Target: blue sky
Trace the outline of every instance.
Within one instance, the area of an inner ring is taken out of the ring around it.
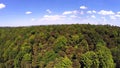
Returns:
[[[120,0],[0,0],[0,26],[23,26],[38,25],[42,25],[59,24],[77,24],[75,23],[84,24],[88,24],[86,23],[95,24],[108,24],[120,26]]]

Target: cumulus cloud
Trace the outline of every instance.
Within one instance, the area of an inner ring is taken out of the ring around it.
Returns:
[[[67,11],[63,12],[63,16],[64,15],[72,14],[72,11]]]
[[[94,10],[91,12],[96,13],[98,13]]]
[[[44,25],[47,24],[47,25],[50,24],[48,25],[55,24],[69,24],[73,23],[74,19],[69,17],[68,15],[68,17],[64,15],[44,15],[44,16],[40,18],[37,20],[40,24]]]
[[[87,11],[88,14],[98,13],[94,10],[90,11]]]
[[[69,16],[72,18],[76,18],[78,16],[74,15]]]
[[[80,6],[80,9],[87,9],[87,7],[85,6]]]
[[[102,10],[98,12],[98,14],[103,15],[111,15],[116,14],[112,11],[110,11]]]
[[[0,9],[2,9],[6,7],[6,5],[2,3],[0,3]]]
[[[27,11],[27,12],[24,13],[26,14],[32,14],[32,12],[31,11]]]
[[[88,14],[92,14],[92,11],[87,11]]]
[[[110,19],[115,20],[117,18],[114,16],[110,16]]]
[[[119,14],[120,14],[120,10],[119,12],[116,13]]]
[[[115,16],[120,18],[120,15],[115,15]]]
[[[49,13],[51,13],[53,12],[49,9],[45,10]]]
[[[82,15],[85,13],[82,11],[78,12]]]
[[[91,15],[92,18],[96,18],[96,16],[95,15]]]
[[[35,18],[32,18],[31,21],[35,21]]]
[[[102,18],[104,22],[107,21],[105,17],[101,17],[101,20]]]
[[[72,11],[67,11],[63,12],[63,15],[75,14],[77,14],[79,12],[76,10]]]
[[[40,20],[44,21],[42,20],[47,21],[54,21],[58,20],[62,20],[67,16],[59,15],[44,15],[43,18],[40,19]]]

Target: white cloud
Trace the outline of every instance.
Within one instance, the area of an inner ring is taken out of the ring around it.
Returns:
[[[6,7],[6,5],[2,3],[0,3],[0,9],[2,9]]]
[[[101,17],[101,19],[102,19],[100,23],[103,24],[108,24],[108,22],[106,18],[107,17]]]
[[[107,21],[105,17],[101,17],[105,23],[106,20]]]
[[[91,12],[96,13],[98,13],[94,10]]]
[[[82,15],[85,13],[82,11],[78,12]]]
[[[31,21],[35,21],[35,18],[32,18]]]
[[[120,10],[119,12],[116,13],[119,14],[120,14]]]
[[[115,16],[120,18],[120,15],[115,15]]]
[[[72,18],[76,18],[78,16],[73,15],[69,16]]]
[[[31,14],[32,12],[31,11],[27,11],[27,12],[24,13],[26,14]]]
[[[51,13],[53,12],[49,9],[45,10],[49,13]]]
[[[98,14],[103,15],[111,15],[116,14],[112,11],[110,11],[102,10],[98,12]]]
[[[90,11],[87,11],[88,14],[98,13],[94,10]]]
[[[67,17],[64,15],[44,15],[43,17],[38,20],[38,24],[45,25],[50,25],[55,24],[53,25],[60,24],[71,24],[76,22],[76,20],[69,16]]]
[[[92,11],[87,11],[88,14],[92,14]]]
[[[54,21],[58,20],[62,20],[67,16],[59,15],[44,15],[43,18],[42,18],[39,20],[46,21]]]
[[[77,14],[79,12],[76,10],[72,11],[67,11],[63,12],[63,15],[75,14]]]
[[[91,15],[92,18],[96,18],[96,16],[95,15]]]
[[[110,19],[115,20],[117,18],[114,16],[110,16]]]
[[[85,6],[80,6],[80,9],[87,9],[87,7]]]
[[[74,14],[77,14],[78,12],[79,11],[75,10],[71,12]]]
[[[63,16],[64,15],[72,14],[72,11],[67,11],[63,12]]]

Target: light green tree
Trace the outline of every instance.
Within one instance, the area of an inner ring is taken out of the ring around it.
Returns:
[[[28,61],[31,62],[32,61],[32,57],[31,53],[26,53],[25,55],[24,53],[23,59],[24,61]]]
[[[111,52],[107,47],[103,45],[97,44],[96,47],[96,54],[98,55],[99,63],[100,61],[99,65],[99,68],[115,68],[115,66]]]
[[[63,48],[64,48],[67,43],[67,40],[65,36],[59,36],[54,43],[54,51],[57,52]]]
[[[81,61],[79,61],[83,64],[82,65],[81,67],[86,68],[99,68],[99,60],[96,53],[92,51],[89,51],[87,52],[81,56]]]
[[[72,62],[66,55],[63,59],[62,57],[60,58],[59,59],[58,64],[57,62],[54,66],[54,68],[72,68]]]

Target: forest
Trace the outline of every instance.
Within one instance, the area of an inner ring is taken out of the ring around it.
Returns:
[[[0,27],[0,68],[120,68],[120,27],[116,26],[106,25],[100,25],[82,24],[73,24],[69,25],[48,25],[35,26],[15,27]]]

